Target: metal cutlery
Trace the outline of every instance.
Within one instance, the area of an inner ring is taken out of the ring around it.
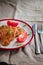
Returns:
[[[41,25],[41,30],[38,30],[39,35],[40,33],[41,44],[41,48],[40,49],[42,54],[43,52],[43,38],[42,34],[43,36],[42,24]]]
[[[40,54],[40,48],[39,43],[39,39],[37,31],[37,24],[34,24],[32,27],[34,32],[34,36],[35,42],[35,52],[36,54]]]

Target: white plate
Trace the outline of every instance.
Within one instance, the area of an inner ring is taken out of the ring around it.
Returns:
[[[19,26],[25,30],[28,34],[27,38],[23,43],[19,43],[15,41],[17,40],[15,39],[7,46],[2,46],[0,43],[0,49],[7,50],[13,50],[24,47],[24,45],[25,47],[28,43],[29,45],[34,35],[32,27],[30,25],[23,21],[15,19],[2,19],[4,20],[0,20],[0,26],[5,25],[7,25],[7,21],[9,20],[15,22],[17,21],[19,23],[18,26]]]

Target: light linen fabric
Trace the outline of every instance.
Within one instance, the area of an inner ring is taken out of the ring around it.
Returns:
[[[17,8],[15,18],[16,18],[27,21],[43,21],[43,0],[19,0],[17,6]]]

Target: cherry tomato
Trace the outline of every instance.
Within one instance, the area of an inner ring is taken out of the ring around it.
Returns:
[[[9,26],[16,27],[18,24],[18,22],[16,22],[8,21],[7,24]]]
[[[24,42],[26,40],[27,36],[27,32],[25,32],[20,35],[19,36],[18,38],[17,36],[17,42]]]
[[[18,25],[18,22],[12,22],[12,26],[15,27]]]
[[[11,26],[11,22],[9,21],[7,21],[7,25],[10,26]]]

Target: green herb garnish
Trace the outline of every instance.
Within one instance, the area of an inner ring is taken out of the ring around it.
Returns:
[[[21,46],[23,45],[19,43],[18,45],[17,43],[17,46]]]
[[[28,35],[28,36],[32,34],[31,31]]]
[[[8,29],[7,34],[10,35],[11,33],[10,29]]]
[[[23,25],[24,28],[26,25]]]

